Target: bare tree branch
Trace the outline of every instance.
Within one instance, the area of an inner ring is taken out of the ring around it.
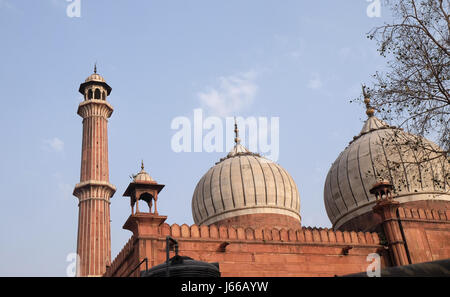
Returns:
[[[450,148],[450,21],[449,16],[450,0],[385,0],[386,5],[390,7],[396,19],[392,23],[374,28],[368,33],[368,37],[378,42],[380,54],[388,59],[386,73],[375,73],[372,87],[368,88],[374,107],[382,118],[407,127],[410,132],[435,139],[443,149],[441,153],[447,156]]]

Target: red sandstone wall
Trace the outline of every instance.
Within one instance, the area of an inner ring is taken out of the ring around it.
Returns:
[[[404,235],[408,252],[412,263],[417,263],[437,260],[442,259],[450,258],[450,210],[440,210],[416,208],[400,208],[398,210],[398,214]]]
[[[382,251],[377,233],[347,232],[335,231],[326,229],[306,228],[285,230],[269,229],[236,228],[221,226],[174,225],[162,224],[158,229],[158,234],[136,234],[132,237],[107,270],[105,276],[125,276],[146,256],[149,260],[149,267],[165,262],[165,236],[169,235],[178,240],[181,255],[189,256],[197,260],[212,262],[219,262],[222,276],[328,276],[341,275],[364,271],[369,264],[366,259],[368,254]],[[219,245],[225,241],[230,242],[225,251],[221,251]],[[343,255],[343,248],[348,246],[352,247],[347,255]],[[383,255],[382,260],[382,267],[386,266]],[[132,276],[137,276],[139,272],[135,272]]]
[[[140,261],[137,246],[138,242],[137,238],[133,235],[128,241],[116,257],[112,263],[111,266],[107,267],[106,272],[104,276],[111,276],[124,277],[128,276],[131,271],[138,265]],[[136,270],[131,276],[137,276],[140,274]]]
[[[265,227],[283,229],[281,228],[292,229],[297,229],[302,227],[299,220],[289,216],[277,214],[263,213],[257,214],[242,215],[229,218],[213,223],[218,226],[227,226],[237,228],[241,226],[247,226],[252,228]]]
[[[383,229],[381,225],[381,216],[377,215],[372,212],[369,212],[354,218],[340,226],[338,230],[345,231],[350,231],[354,230],[356,231],[371,232],[380,231]],[[419,201],[414,201],[402,203],[402,208],[417,209],[439,209],[443,211],[450,210],[450,202],[441,200],[423,200]]]

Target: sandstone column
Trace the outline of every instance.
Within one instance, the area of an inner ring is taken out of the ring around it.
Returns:
[[[392,185],[387,182],[381,182],[374,185],[370,191],[370,192],[376,196],[377,202],[373,209],[375,213],[379,214],[382,220],[382,224],[387,241],[390,247],[390,251],[395,265],[398,266],[406,265],[410,264],[408,258],[405,245],[398,220],[397,214],[397,210],[399,206],[399,202],[394,200],[392,196]]]

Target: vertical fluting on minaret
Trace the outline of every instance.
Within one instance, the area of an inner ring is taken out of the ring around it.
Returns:
[[[80,182],[76,185],[73,193],[79,200],[79,213],[77,245],[77,252],[79,259],[77,276],[99,276],[103,275],[111,261],[111,254],[110,245],[111,241],[110,230],[110,198],[114,195],[116,188],[109,181],[107,122],[113,111],[112,106],[105,100],[112,90],[100,75],[96,73],[96,68],[95,73],[88,77],[85,82],[80,85],[79,92],[84,95],[84,100],[79,105],[77,113],[83,118],[83,126]]]

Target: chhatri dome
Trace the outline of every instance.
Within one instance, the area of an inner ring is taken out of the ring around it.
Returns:
[[[293,179],[287,171],[273,161],[251,152],[240,143],[239,132],[235,123],[235,145],[226,157],[221,159],[201,178],[195,189],[192,200],[192,212],[195,223],[199,225],[208,225],[213,224],[235,226],[240,226],[244,225],[257,227],[266,226],[281,228],[298,228],[300,224],[300,199],[297,187]]]
[[[104,95],[110,95],[112,89],[106,82],[102,76],[97,73],[97,67],[95,63],[94,68],[94,73],[85,79],[85,82],[80,85],[79,92],[85,95],[85,99],[100,99],[105,100],[106,96]],[[98,94],[93,94],[96,90]],[[88,91],[93,93],[87,94]]]
[[[98,82],[105,82],[105,80],[102,76],[97,73],[97,67],[95,63],[94,68],[94,73],[92,74],[87,78],[86,78],[85,82],[95,81]]]
[[[135,175],[133,177],[133,181],[136,182],[143,182],[156,183],[156,181],[152,179],[152,178],[144,169],[144,164],[142,160],[141,162],[141,171]]]
[[[401,203],[408,203],[415,207],[431,206],[432,203],[440,203],[448,209],[450,198],[450,189],[448,173],[450,168],[448,157],[437,153],[440,149],[436,144],[424,138],[405,132],[401,129],[388,124],[374,116],[374,110],[370,105],[370,99],[363,89],[368,117],[361,131],[338,157],[329,170],[324,187],[324,196],[326,211],[335,229],[350,229],[371,230],[378,220],[373,214],[372,209],[375,204],[375,196],[369,192],[374,184],[383,180],[389,181],[395,188],[395,200]]]

